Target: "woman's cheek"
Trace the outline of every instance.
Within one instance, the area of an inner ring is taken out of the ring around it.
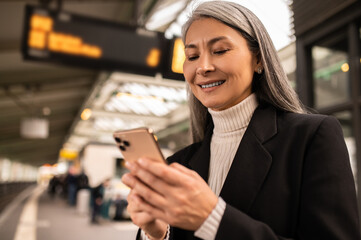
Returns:
[[[189,67],[184,67],[183,72],[185,79],[189,84],[191,84],[193,77],[194,79],[194,73],[193,75],[191,71],[190,71]]]

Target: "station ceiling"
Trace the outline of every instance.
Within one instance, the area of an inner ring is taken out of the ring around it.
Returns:
[[[42,62],[40,63],[23,60],[21,52],[21,42],[24,20],[24,9],[26,4],[48,3],[53,6],[60,2],[63,10],[74,13],[124,24],[145,26],[147,24],[153,24],[153,30],[164,31],[175,21],[189,1],[163,0],[83,0],[41,1],[0,0],[0,157],[37,166],[47,163],[54,163],[58,161],[60,150],[65,147],[72,150],[79,151],[88,142],[112,143],[111,135],[114,130],[145,125],[153,127],[161,138],[166,139],[173,134],[186,131],[188,112],[185,99],[185,87],[184,82],[165,79],[160,76],[149,77],[121,72],[108,72],[91,69],[71,67]],[[32,117],[48,119],[49,125],[49,136],[44,139],[30,139],[22,137],[20,130],[23,119]],[[160,23],[151,18],[165,7],[175,4],[174,12]],[[154,93],[161,94],[163,90],[171,92],[178,99],[167,99]],[[92,109],[88,120],[82,120],[80,116],[86,108]],[[149,93],[155,92],[149,96],[138,93],[145,90]],[[155,105],[168,111],[157,112]],[[177,148],[177,144],[172,144],[173,148]]]

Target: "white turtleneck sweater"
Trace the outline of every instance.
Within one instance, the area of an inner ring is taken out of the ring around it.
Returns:
[[[209,109],[208,110],[212,117],[214,126],[210,149],[210,163],[208,183],[213,192],[218,196],[220,193],[240,143],[247,128],[253,114],[258,104],[257,99],[255,94],[252,94],[238,104],[232,107],[222,111],[216,111]],[[195,233],[195,236],[207,240],[214,240],[227,203],[219,196],[219,200],[215,208],[206,220]]]
[[[213,192],[218,196],[220,193],[240,143],[254,112],[258,105],[256,95],[253,93],[241,102],[232,107],[222,111],[216,111],[209,109],[208,110],[212,117],[214,126],[210,149],[210,163],[208,183]],[[223,199],[219,197],[217,205],[202,225],[195,233],[196,237],[206,240],[211,240],[215,239],[217,231],[225,210],[226,204]],[[142,239],[148,239],[145,235],[142,230]],[[166,240],[170,237],[167,236]]]

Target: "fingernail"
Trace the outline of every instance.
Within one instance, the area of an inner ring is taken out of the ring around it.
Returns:
[[[142,166],[146,166],[146,161],[142,158],[140,158],[136,161]]]
[[[122,181],[125,182],[129,182],[130,180],[130,176],[128,174],[124,174],[122,178]]]
[[[134,165],[131,163],[127,161],[126,160],[125,165],[128,169],[133,169]]]

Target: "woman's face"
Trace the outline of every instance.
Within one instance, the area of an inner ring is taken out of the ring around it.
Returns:
[[[203,18],[193,22],[189,28],[185,38],[185,51],[186,59],[183,66],[184,76],[196,98],[206,107],[217,111],[226,109],[239,103],[251,94],[253,75],[259,65],[256,58],[249,50],[246,41],[239,32],[228,26],[212,18]]]

